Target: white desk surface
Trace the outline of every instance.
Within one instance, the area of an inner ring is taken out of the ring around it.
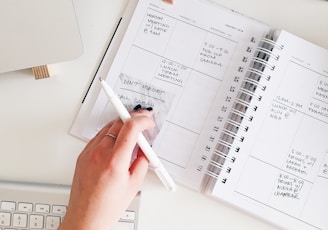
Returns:
[[[90,1],[74,0],[84,48],[84,53],[79,59],[54,65],[56,75],[48,79],[34,80],[31,70],[24,70],[0,74],[0,179],[27,180],[35,180],[41,182],[70,183],[74,168],[76,157],[86,144],[67,134],[82,99],[108,41],[128,0],[96,0]],[[179,185],[177,193],[170,193],[165,190],[155,176],[149,173],[144,184],[141,207],[139,230],[196,229],[214,230],[223,229],[251,229],[272,230],[276,228],[239,211]],[[282,28],[328,49],[328,1],[320,0],[215,0],[216,2],[278,28]]]

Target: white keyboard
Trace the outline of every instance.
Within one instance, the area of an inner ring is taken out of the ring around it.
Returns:
[[[67,186],[36,184],[9,182],[0,181],[0,230],[13,230],[42,229],[53,230],[58,228],[66,213],[70,188]],[[119,221],[111,230],[137,230],[138,212],[140,196],[140,193],[139,193]]]

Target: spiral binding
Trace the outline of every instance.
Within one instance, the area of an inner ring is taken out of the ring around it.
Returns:
[[[279,49],[280,50],[281,50],[285,47],[281,44],[278,44],[277,42],[273,40],[272,35],[270,35],[268,36],[263,38],[260,40],[264,43],[270,44],[271,46]],[[272,52],[272,49],[271,50]]]
[[[243,120],[247,119],[250,123],[253,119],[253,115],[249,115],[247,111],[251,110],[256,113],[257,109],[257,106],[250,103],[254,100],[261,101],[262,97],[260,92],[266,90],[266,85],[260,83],[262,78],[268,82],[270,82],[271,76],[263,73],[266,68],[274,72],[275,65],[268,63],[269,59],[279,60],[279,55],[272,52],[274,48],[281,50],[284,48],[282,44],[277,44],[273,39],[272,35],[271,35],[260,40],[260,45],[256,50],[255,54],[251,61],[250,65],[247,69],[246,75],[242,83],[236,98],[234,99],[233,104],[218,141],[213,152],[206,171],[206,175],[215,180],[219,180],[222,171],[230,173],[232,169],[226,162],[234,163],[237,160],[235,156],[230,156],[232,151],[236,153],[240,151],[239,143],[243,142],[245,138],[242,134],[247,132],[250,128],[246,125],[244,125]],[[226,183],[228,179],[225,175],[221,180],[222,183]]]

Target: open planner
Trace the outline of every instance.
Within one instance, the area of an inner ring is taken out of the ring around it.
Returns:
[[[179,183],[234,206],[284,229],[307,230],[328,229],[328,51],[283,30],[278,30],[233,11],[204,0],[178,0],[172,5],[156,0],[131,1],[128,7],[130,14],[123,18],[98,70],[71,129],[71,134],[88,141],[113,117],[117,117],[100,85],[98,77],[105,79],[113,88],[127,107],[131,108],[137,104],[154,107],[154,119],[159,128],[152,146],[171,175]]]

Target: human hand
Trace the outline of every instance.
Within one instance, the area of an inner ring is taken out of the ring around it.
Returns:
[[[154,128],[154,122],[150,117],[154,114],[150,111],[144,109],[131,113],[132,118],[123,124],[120,119],[113,120],[102,129],[87,145],[78,158],[74,175],[70,199],[66,216],[58,230],[82,230],[86,229],[109,230],[116,223],[140,189],[148,168],[148,162],[140,149],[136,158],[131,164],[132,153],[136,145],[137,139],[140,132]],[[109,132],[118,138],[108,137]]]

